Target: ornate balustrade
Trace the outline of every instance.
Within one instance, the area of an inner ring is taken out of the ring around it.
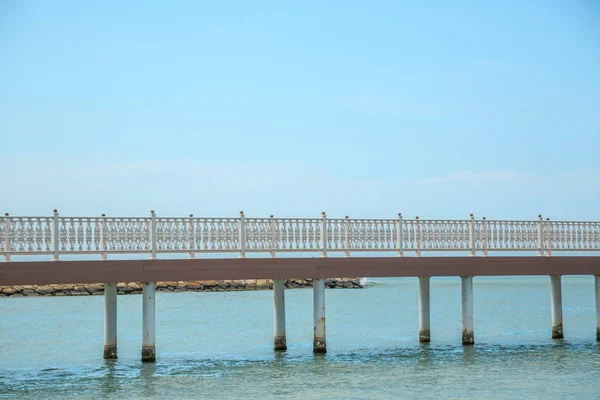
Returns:
[[[537,251],[539,255],[550,255],[554,251],[600,251],[600,221],[554,221],[539,219],[527,221],[475,219],[472,215],[464,220],[403,219],[401,215],[393,219],[331,219],[324,214],[319,218],[248,218],[242,213],[236,218],[200,218],[194,217],[158,218],[154,212],[147,217],[61,217],[56,210],[51,217],[17,217],[6,215],[0,218],[0,254],[9,262],[11,255],[51,255],[55,261],[62,254],[100,254],[103,259],[109,254],[145,253],[154,259],[157,253],[188,253],[192,259],[198,253],[236,253],[243,257],[248,252],[261,252],[273,255],[277,252],[313,252],[325,256],[330,252],[338,252],[350,256],[352,252],[394,252],[401,257],[407,251],[418,255],[427,251],[449,252],[454,251],[464,252],[470,255],[486,255],[491,251]]]

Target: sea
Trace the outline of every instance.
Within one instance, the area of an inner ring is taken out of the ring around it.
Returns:
[[[312,289],[286,289],[287,352],[273,352],[273,304],[272,291],[156,293],[156,363],[140,362],[142,331],[142,295],[118,295],[118,360],[103,360],[103,296],[0,298],[0,398],[29,399],[329,399],[600,399],[600,346],[596,341],[596,329],[593,276],[564,276],[563,285],[564,340],[551,340],[550,277],[474,277],[474,310],[475,346],[461,345],[461,278],[431,278],[431,344],[418,343],[418,280],[414,278],[368,278],[365,289],[330,289],[326,291],[327,355],[313,355]]]

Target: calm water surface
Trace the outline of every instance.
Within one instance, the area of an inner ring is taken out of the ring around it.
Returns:
[[[548,277],[474,278],[475,335],[477,344],[471,348],[461,346],[460,278],[432,278],[432,344],[418,344],[417,279],[373,279],[364,290],[330,290],[326,291],[328,355],[312,356],[312,290],[286,290],[288,351],[279,355],[272,351],[272,293],[268,291],[218,293],[157,293],[157,361],[154,365],[139,362],[141,346],[141,295],[118,296],[119,360],[103,361],[103,296],[68,297],[0,298],[0,397],[26,399],[61,398],[299,398],[307,399],[340,398],[378,399],[395,398],[600,398],[600,347],[596,341],[593,277],[563,277],[563,306],[566,340],[550,340],[550,285]]]

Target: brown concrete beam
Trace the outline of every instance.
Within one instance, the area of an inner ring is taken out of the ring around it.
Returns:
[[[58,261],[10,262],[0,263],[0,286],[119,282],[146,282],[190,280],[278,279],[299,278],[366,277],[466,276],[556,275],[600,275],[600,257],[579,256],[527,257],[496,257],[380,257],[321,258],[199,259],[119,260],[91,261]]]

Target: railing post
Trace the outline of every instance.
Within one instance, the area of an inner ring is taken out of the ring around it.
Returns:
[[[270,222],[269,226],[270,230],[270,239],[271,237],[270,244],[271,249],[270,253],[270,257],[273,258],[275,257],[276,239],[276,234],[275,236],[276,228],[276,222],[274,219],[274,215],[270,215]]]
[[[474,256],[476,255],[475,246],[475,234],[474,219],[474,215],[471,213],[469,217],[468,227],[469,241],[469,256]]]
[[[3,220],[5,232],[3,248],[5,253],[4,258],[4,262],[9,262],[11,261],[9,251],[10,253],[11,248],[10,247],[10,238],[11,222],[9,217],[9,213],[5,213],[4,222]]]
[[[326,213],[322,211],[321,230],[321,244],[320,242],[321,250],[321,257],[327,257],[327,220]]]
[[[190,245],[189,259],[194,259],[195,257],[194,247],[195,245],[195,226],[193,218],[193,214],[189,214],[189,247]]]
[[[544,256],[544,223],[541,213],[538,217],[537,229],[538,233],[538,256]]]
[[[551,246],[552,232],[552,225],[550,222],[550,218],[546,218],[546,221],[544,225],[544,231],[549,230],[548,234],[547,236],[545,231],[544,236],[544,241],[545,243],[544,248],[546,256],[551,256],[551,252],[552,244]]]
[[[420,245],[420,223],[419,218],[420,217],[416,216],[415,221],[415,236],[414,240],[415,248],[415,254],[418,258],[419,257],[421,256]]]
[[[399,257],[403,257],[404,246],[403,239],[403,221],[401,213],[398,213],[397,232],[398,252],[397,256]]]
[[[150,243],[151,247],[150,250],[151,252],[150,259],[156,259],[157,243],[157,234],[156,215],[154,210],[151,210],[151,214],[150,215],[151,219],[150,224]]]
[[[240,253],[239,258],[245,258],[246,248],[246,241],[245,220],[245,216],[243,211],[240,211],[239,224],[239,233]]]
[[[484,234],[484,236],[482,242],[482,256],[486,257],[488,256],[489,238],[488,224],[485,217],[482,218],[483,223],[482,223]]]
[[[53,213],[53,217],[51,234],[52,256],[52,261],[59,261],[59,217],[58,210],[54,208]]]
[[[106,245],[105,231],[106,227],[106,215],[103,213],[99,222],[99,226],[100,230],[99,235],[100,236],[99,243],[101,254],[100,253],[101,260],[107,260]]]
[[[344,239],[345,257],[350,257],[351,255],[350,251],[349,232],[349,225],[348,216],[345,216],[344,225]]]

